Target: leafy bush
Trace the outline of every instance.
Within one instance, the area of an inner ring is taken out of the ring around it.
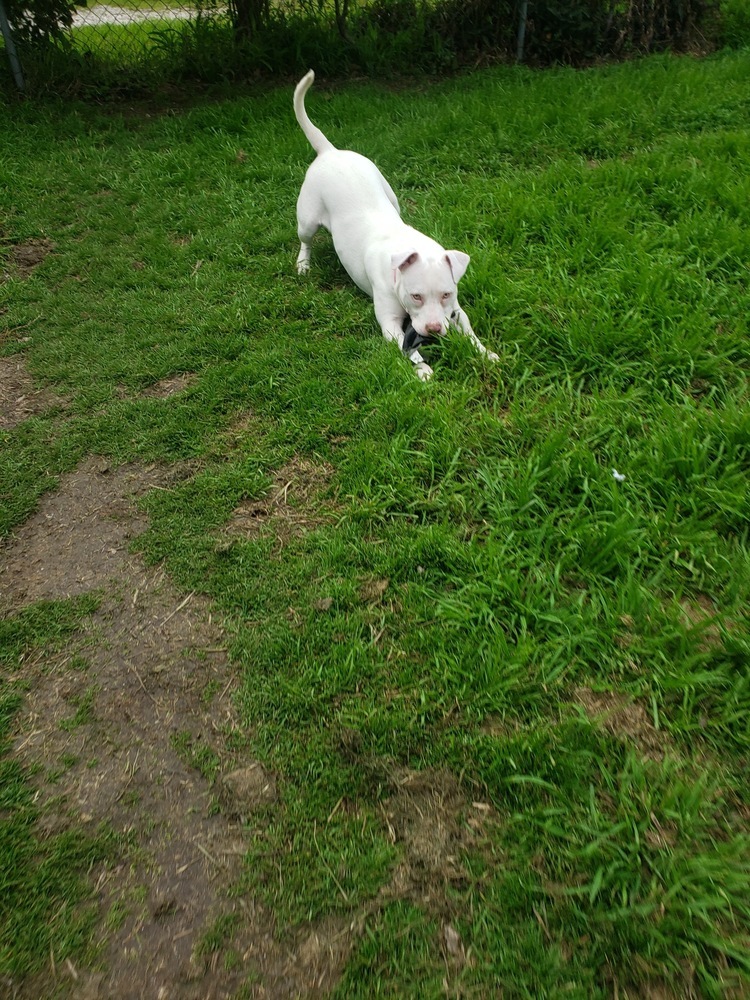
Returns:
[[[559,62],[578,64],[603,56],[617,56],[634,52],[644,54],[669,48],[682,49],[699,37],[715,6],[707,0],[574,0],[536,0],[529,7],[529,21],[527,27],[527,54],[531,61],[544,64]]]
[[[721,38],[723,43],[729,47],[738,48],[750,45],[750,4],[745,0],[724,0],[721,6]]]
[[[26,43],[38,46],[61,34],[64,30],[70,27],[75,6],[70,0],[6,0],[5,6],[8,19],[13,29],[16,40],[20,43]]]
[[[32,83],[112,90],[113,86],[150,90],[158,79],[215,81],[261,74],[297,73],[313,66],[323,76],[341,76],[360,71],[372,75],[447,72],[485,59],[515,60],[519,22],[519,0],[296,0],[230,0],[228,10],[216,0],[194,0],[201,14],[191,21],[151,21],[146,25],[116,25],[112,30],[79,27],[68,33],[74,7],[69,0],[9,0],[11,18],[19,42],[31,42],[23,58]],[[688,47],[721,36],[715,0],[534,0],[528,4],[523,60],[537,67],[557,63],[583,65],[598,59]],[[750,38],[750,14],[745,0],[723,0],[723,34],[732,45]]]

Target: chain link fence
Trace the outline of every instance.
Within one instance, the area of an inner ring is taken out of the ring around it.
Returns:
[[[72,53],[87,58],[97,57],[104,63],[119,63],[124,66],[137,64],[152,47],[161,45],[160,34],[165,30],[178,29],[181,23],[198,17],[198,11],[190,7],[137,0],[134,4],[100,3],[93,2],[91,6],[76,8],[63,37],[58,39],[60,46]]]
[[[175,41],[178,34],[189,27],[189,23],[206,16],[227,20],[228,9],[213,8],[208,12],[191,4],[189,0],[182,4],[172,0],[131,0],[125,3],[99,3],[95,1],[89,6],[76,8],[63,43],[80,54],[87,53],[109,62],[118,61],[124,65],[142,62],[151,50],[164,48],[169,40]]]
[[[152,5],[126,6],[106,3],[75,9],[69,31],[74,32],[78,29],[87,29],[89,41],[102,47],[107,47],[107,39],[113,26],[124,26],[131,29],[133,25],[152,23],[168,24],[174,21],[188,20],[199,15],[199,10],[188,6],[175,6],[158,3]]]
[[[228,46],[238,38],[238,6],[241,13],[253,0],[98,0],[75,4],[68,0],[0,0],[0,25],[2,32],[0,60],[9,64],[17,89],[34,91],[55,83],[68,88],[76,81],[88,86],[98,82],[107,87],[118,81],[146,85],[157,77],[167,78],[181,75],[178,65],[197,61],[208,34],[223,38]]]
[[[750,4],[750,0],[101,0],[89,0],[88,4],[66,0],[0,0],[5,46],[17,79],[22,67],[31,79],[30,89],[101,89],[114,86],[147,89],[160,81],[193,79],[207,82],[279,74],[290,75],[314,66],[321,75],[337,76],[349,74],[392,75],[394,68],[433,75],[488,61],[527,61],[538,66],[559,63],[582,65],[604,58],[620,58],[657,51],[709,51],[723,34],[717,15],[721,4]]]

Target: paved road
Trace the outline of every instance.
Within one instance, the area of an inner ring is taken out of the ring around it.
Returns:
[[[189,19],[196,16],[198,12],[193,9],[186,8],[140,9],[134,9],[105,4],[85,8],[80,8],[75,11],[72,22],[72,27],[89,26],[94,26],[106,24],[126,24],[154,20],[178,20]]]

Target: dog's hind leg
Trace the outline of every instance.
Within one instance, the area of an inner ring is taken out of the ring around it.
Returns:
[[[308,272],[310,267],[311,245],[312,238],[319,227],[317,225],[305,227],[300,223],[298,227],[298,233],[300,240],[300,248],[296,263],[296,267],[298,274],[304,274]]]
[[[299,252],[296,263],[296,267],[298,274],[304,274],[309,271],[310,263],[311,247],[309,242],[301,241],[300,251]]]
[[[300,241],[300,250],[296,261],[297,273],[303,274],[309,271],[312,239],[319,228],[326,223],[323,221],[324,208],[319,197],[311,191],[309,186],[303,182],[298,199],[297,207],[298,234]]]

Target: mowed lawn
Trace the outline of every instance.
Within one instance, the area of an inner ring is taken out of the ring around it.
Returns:
[[[296,195],[311,153],[291,114],[292,83],[175,110],[28,103],[1,110],[2,252],[30,243],[50,251],[25,281],[11,269],[0,289],[1,354],[21,356],[36,382],[64,402],[0,433],[1,530],[8,535],[32,513],[41,495],[90,453],[117,463],[191,463],[189,477],[146,495],[149,530],[134,543],[148,561],[160,561],[182,592],[208,595],[226,631],[243,730],[242,751],[278,775],[280,800],[252,822],[245,877],[234,889],[271,907],[281,927],[316,926],[329,915],[357,923],[359,936],[339,980],[336,996],[739,997],[750,992],[750,396],[750,291],[750,53],[696,59],[664,57],[583,71],[492,68],[440,82],[315,84],[307,109],[333,142],[371,156],[391,181],[409,223],[473,257],[460,296],[481,340],[501,357],[492,367],[456,335],[427,352],[435,377],[424,385],[379,333],[370,304],[348,281],[325,234],[317,238],[309,277],[296,276]],[[0,802],[0,869],[10,887],[0,899],[0,982],[47,961],[47,951],[14,956],[13,908],[24,887],[8,876],[26,842],[44,845],[33,819],[13,825],[19,790]],[[26,632],[6,608],[1,720],[8,740],[21,701],[23,643],[44,647],[53,609]],[[285,490],[297,517],[268,518],[256,531],[227,531],[234,512]],[[141,391],[182,374],[183,390],[163,400]],[[86,861],[80,851],[62,857],[85,886]],[[23,777],[8,752],[2,765],[20,789]]]

